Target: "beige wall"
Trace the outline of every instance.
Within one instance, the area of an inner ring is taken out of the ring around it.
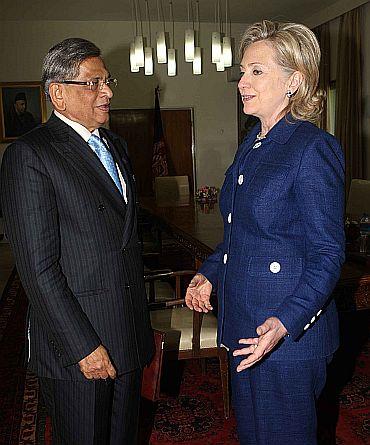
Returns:
[[[40,79],[40,68],[43,56],[51,45],[67,37],[78,36],[92,40],[101,48],[107,65],[113,75],[119,79],[119,86],[112,101],[112,108],[149,108],[154,106],[154,88],[159,84],[161,89],[161,107],[166,108],[192,107],[194,111],[195,150],[197,181],[198,187],[205,184],[221,186],[225,169],[231,162],[237,146],[237,124],[236,83],[227,82],[226,72],[216,72],[215,66],[210,63],[210,35],[213,29],[213,24],[201,24],[201,42],[203,49],[203,75],[193,76],[191,64],[184,62],[182,41],[185,27],[184,23],[176,24],[175,47],[180,48],[177,55],[178,65],[178,75],[172,78],[167,76],[167,66],[155,64],[155,76],[146,76],[142,73],[129,73],[128,48],[132,33],[131,22],[30,22],[2,22],[0,30],[0,52],[2,60],[7,62],[0,65],[0,81],[19,81]],[[246,27],[243,25],[233,25],[233,36],[239,36]]]
[[[237,144],[237,123],[236,82],[228,83],[226,73],[217,73],[214,66],[210,62],[210,34],[213,29],[213,24],[201,24],[201,45],[203,49],[203,76],[194,76],[191,71],[191,64],[185,63],[182,48],[184,23],[176,23],[175,47],[179,48],[177,53],[178,73],[177,77],[169,78],[166,73],[166,65],[155,64],[155,76],[145,76],[141,73],[129,73],[128,46],[132,36],[132,26],[130,22],[45,21],[41,22],[21,21],[19,22],[0,22],[0,81],[20,81],[40,79],[40,69],[43,56],[51,45],[67,37],[78,36],[92,40],[101,47],[107,64],[113,75],[119,79],[119,87],[112,102],[112,108],[148,108],[153,107],[154,88],[159,84],[162,90],[161,97],[161,106],[165,108],[193,107],[194,112],[195,154],[197,183],[198,187],[205,184],[220,186],[223,180],[224,171],[233,159]],[[366,140],[367,160],[367,175],[370,179],[370,39],[366,38],[370,33],[370,2],[364,6],[365,13],[364,24],[364,93],[365,106],[364,131]],[[315,26],[325,21],[330,20],[364,2],[363,0],[339,0],[333,7],[307,18],[306,25]],[[232,33],[237,42],[246,25],[233,24]],[[332,25],[334,49],[336,44],[337,20]],[[0,160],[6,145],[0,143]],[[153,24],[153,35],[157,24]]]

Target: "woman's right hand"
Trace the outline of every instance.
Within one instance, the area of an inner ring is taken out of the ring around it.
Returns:
[[[212,285],[204,275],[197,273],[193,278],[188,286],[185,298],[185,302],[189,309],[207,313],[209,311],[213,309],[210,303],[210,297],[212,290]]]

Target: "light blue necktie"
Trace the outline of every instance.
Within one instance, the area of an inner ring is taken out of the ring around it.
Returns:
[[[120,181],[115,163],[111,154],[102,140],[96,135],[92,134],[89,139],[88,142],[89,145],[99,158],[101,162],[113,180],[122,195],[123,193],[122,186]]]

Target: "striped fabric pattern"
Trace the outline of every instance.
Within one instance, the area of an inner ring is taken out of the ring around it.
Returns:
[[[128,197],[127,205],[102,164],[84,140],[64,122],[52,115],[48,122],[22,137],[8,147],[4,155],[1,172],[1,205],[5,223],[5,231],[15,254],[17,268],[30,303],[30,357],[29,368],[42,377],[69,380],[84,380],[77,362],[90,353],[101,343],[106,347],[115,366],[120,374],[142,367],[149,361],[153,351],[153,343],[143,280],[143,269],[136,226],[135,185],[125,142],[108,130],[100,130],[103,137],[108,141],[111,152],[126,180]]]

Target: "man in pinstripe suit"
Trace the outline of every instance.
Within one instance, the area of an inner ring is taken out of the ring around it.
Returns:
[[[19,274],[30,302],[28,329],[28,367],[39,375],[43,397],[53,421],[53,444],[74,445],[132,445],[136,443],[142,369],[152,356],[153,342],[146,302],[139,242],[137,237],[135,185],[125,142],[115,134],[100,127],[107,122],[113,82],[100,56],[100,50],[92,43],[82,39],[67,39],[50,49],[44,60],[43,77],[45,92],[51,101],[54,111],[48,122],[23,136],[8,147],[3,159],[1,175],[1,203],[5,221],[5,230],[13,249]],[[100,148],[106,158],[100,157]]]

